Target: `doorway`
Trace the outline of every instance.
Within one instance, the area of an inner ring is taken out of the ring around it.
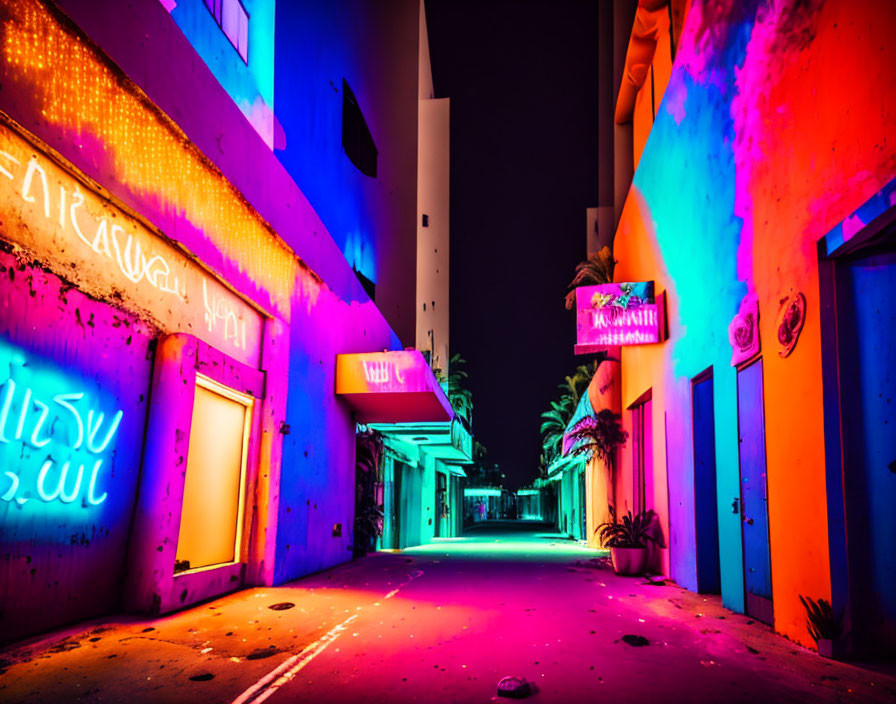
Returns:
[[[896,534],[896,403],[896,312],[893,305],[893,294],[896,289],[896,225],[873,243],[836,260],[836,317],[838,332],[840,415],[843,453],[842,478],[846,516],[849,598],[852,623],[851,630],[857,651],[864,654],[894,652],[896,639],[896,561],[893,556],[893,541]]]
[[[174,573],[182,573],[240,562],[247,454],[254,399],[206,377],[197,374],[180,524]]]
[[[737,393],[743,558],[744,585],[746,613],[754,618],[767,624],[773,624],[773,610],[769,536],[763,389],[763,369],[761,358],[738,370],[737,375]]]
[[[716,477],[714,413],[713,392],[713,378],[711,368],[692,379],[695,517],[697,578],[697,592],[702,593],[721,593],[721,587]]]
[[[434,537],[442,537],[446,535],[446,525],[448,517],[448,482],[447,475],[439,471],[436,471],[436,483],[434,509],[436,513],[434,523]]]
[[[631,407],[632,417],[632,435],[633,457],[632,493],[633,511],[636,514],[653,508],[653,444],[652,421],[652,401],[651,392],[649,391]]]

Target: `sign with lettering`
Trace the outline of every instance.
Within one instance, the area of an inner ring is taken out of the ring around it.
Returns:
[[[99,399],[57,374],[35,369],[21,350],[0,341],[0,456],[3,460],[0,479],[0,501],[23,506],[30,502],[59,505],[72,504],[85,508],[102,505],[108,497],[108,478],[104,465],[114,451],[116,435],[124,414],[122,409],[101,408]]]
[[[242,362],[258,368],[262,329],[261,315],[180,250],[82,182],[10,128],[0,122],[0,210],[4,225],[3,235],[30,251],[44,264],[88,294],[106,300],[111,298],[133,311],[150,316],[165,331],[190,333]]]
[[[451,420],[454,414],[446,396],[421,352],[416,350],[405,350],[371,353],[339,354],[336,359],[335,392],[354,407],[359,421],[363,423],[436,422],[446,422]]]
[[[636,345],[662,342],[663,320],[662,300],[658,303],[654,294],[654,281],[615,283],[580,287],[576,288],[577,336],[576,353],[585,353],[609,346]]]

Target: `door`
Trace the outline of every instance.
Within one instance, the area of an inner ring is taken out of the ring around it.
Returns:
[[[586,471],[584,467],[580,471],[578,479],[579,504],[580,510],[580,539],[588,541],[587,516],[586,493]]]
[[[400,530],[399,537],[399,547],[403,548],[420,545],[422,541],[422,505],[424,501],[422,472],[418,467],[404,463],[400,463],[401,471],[399,521]],[[396,462],[396,467],[400,466]]]
[[[737,378],[741,506],[745,599],[747,614],[767,624],[772,624],[773,618],[767,498],[766,461],[764,426],[762,359],[738,371]]]
[[[398,460],[394,460],[392,467],[392,475],[393,479],[391,508],[392,528],[392,535],[390,547],[394,549],[400,549],[402,546],[402,536],[403,528],[401,520],[401,514],[403,483],[404,464]]]
[[[175,567],[175,573],[205,569],[240,562],[240,554],[247,455],[254,399],[205,377],[197,376]]]
[[[633,442],[633,474],[632,479],[633,513],[643,512],[653,508],[653,470],[652,399],[649,391],[647,397],[630,408],[632,412]]]
[[[694,466],[695,519],[697,562],[697,590],[701,593],[721,593],[716,481],[713,391],[713,378],[710,370],[695,379],[692,386]]]
[[[434,507],[436,514],[434,524],[434,537],[443,537],[446,533],[448,514],[447,475],[436,470],[436,483]]]
[[[852,632],[857,648],[864,653],[896,652],[896,559],[893,554],[896,537],[896,359],[896,309],[893,305],[893,294],[896,289],[896,232],[877,251],[837,263],[837,317],[840,328],[839,345],[844,462],[843,479],[845,494]]]

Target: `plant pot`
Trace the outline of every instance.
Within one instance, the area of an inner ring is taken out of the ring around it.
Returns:
[[[638,548],[610,547],[611,559],[615,573],[619,575],[627,575],[634,576],[642,574],[646,567],[648,553],[646,548]]]
[[[819,655],[828,659],[841,660],[845,660],[847,655],[847,644],[845,640],[841,638],[836,640],[826,639],[820,639],[816,641]]]

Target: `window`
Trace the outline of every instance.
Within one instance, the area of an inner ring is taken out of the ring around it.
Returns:
[[[344,151],[352,163],[365,175],[375,178],[377,174],[377,161],[378,153],[371,134],[364,118],[357,100],[347,82],[343,78],[343,103],[342,140]]]
[[[249,16],[239,0],[203,0],[217,23],[246,64],[248,64],[248,30]]]

